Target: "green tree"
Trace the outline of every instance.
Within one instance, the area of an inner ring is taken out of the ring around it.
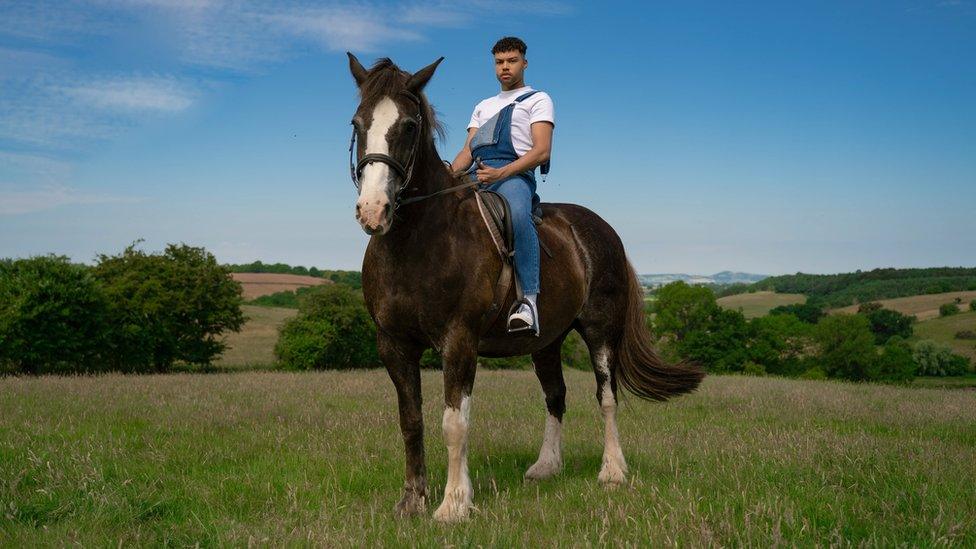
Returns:
[[[899,336],[892,336],[884,346],[882,352],[877,358],[879,364],[878,371],[879,379],[893,382],[904,383],[910,381],[915,375],[917,368],[910,346]]]
[[[748,345],[750,338],[749,325],[740,311],[716,308],[708,318],[703,319],[703,324],[688,332],[683,340],[676,341],[675,345],[678,355],[703,365],[713,372],[741,372],[750,357]]]
[[[242,301],[240,284],[233,279],[229,270],[218,264],[213,255],[199,247],[169,244],[162,254],[148,254],[136,248],[138,240],[116,256],[101,255],[93,273],[101,281],[109,300],[111,333],[108,349],[117,369],[166,371],[177,361],[198,364],[209,364],[225,347],[219,336],[228,331],[239,331],[245,321],[240,305]]]
[[[967,358],[953,353],[950,347],[943,345],[931,340],[922,340],[915,344],[912,350],[913,358],[917,366],[918,375],[935,376],[950,376],[961,375],[967,372],[969,368],[969,362]]]
[[[294,369],[345,369],[377,366],[379,362],[376,346],[376,328],[368,314],[361,293],[343,284],[319,285],[299,297],[299,315],[289,320],[282,326],[275,353],[283,367]]]
[[[667,334],[673,336],[679,342],[685,340],[690,333],[703,330],[720,310],[713,292],[709,288],[698,286],[692,286],[682,281],[676,281],[659,288],[657,292],[657,299],[654,305],[656,316],[654,322],[656,333],[660,335]]]
[[[882,345],[892,337],[897,336],[903,339],[910,338],[913,334],[913,324],[915,321],[915,316],[910,316],[888,309],[877,308],[869,311],[865,315],[869,322],[871,331],[875,336],[875,341],[877,345]]]
[[[767,373],[778,375],[793,376],[800,375],[807,367],[803,360],[811,343],[813,327],[793,314],[779,314],[755,318],[750,321],[750,335],[749,354],[753,362],[763,366]]]
[[[842,378],[858,381],[876,379],[880,376],[877,354],[874,344],[874,336],[870,330],[870,324],[865,316],[859,315],[838,314],[829,316],[816,325],[814,332],[814,338],[819,347],[818,362],[829,377]]]
[[[105,368],[100,358],[106,335],[106,297],[87,267],[70,263],[68,257],[49,255],[25,259],[0,261],[0,371],[19,371],[24,373],[90,371]]]
[[[784,305],[776,307],[770,310],[770,315],[793,315],[803,322],[810,324],[816,324],[825,314],[821,307],[809,302],[808,303]]]

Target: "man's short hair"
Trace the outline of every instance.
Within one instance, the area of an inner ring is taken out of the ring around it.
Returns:
[[[518,51],[525,57],[527,46],[521,39],[511,36],[506,36],[497,41],[491,51],[492,54],[511,51]]]

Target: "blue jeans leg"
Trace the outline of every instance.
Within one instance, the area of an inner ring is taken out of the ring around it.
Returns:
[[[524,293],[529,294],[535,294],[539,292],[539,264],[540,260],[539,243],[537,232],[531,216],[533,201],[534,191],[526,181],[518,176],[491,184],[488,188],[502,195],[508,200],[510,207],[514,232],[515,250],[515,262],[516,272]]]

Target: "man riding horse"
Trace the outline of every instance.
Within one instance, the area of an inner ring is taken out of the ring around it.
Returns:
[[[476,110],[466,148],[453,165],[463,172],[477,157],[475,180],[451,176],[438,154],[434,137],[443,133],[423,91],[443,57],[411,75],[383,57],[368,70],[349,52],[349,67],[361,97],[352,121],[350,172],[358,193],[354,215],[370,239],[363,259],[362,284],[365,304],[377,328],[377,350],[396,390],[405,455],[405,483],[395,513],[404,516],[425,512],[428,500],[420,363],[424,349],[435,348],[443,358],[444,406],[441,424],[448,460],[443,499],[433,515],[437,520],[454,521],[470,516],[474,489],[468,470],[468,439],[471,427],[472,397],[478,358],[530,355],[545,397],[546,418],[539,458],[525,471],[525,479],[540,480],[557,475],[562,468],[561,433],[566,391],[560,356],[563,341],[572,330],[580,334],[589,350],[604,427],[604,452],[597,479],[610,487],[625,482],[627,470],[616,421],[618,383],[644,399],[662,400],[694,390],[702,379],[702,370],[687,364],[667,364],[653,350],[645,322],[643,292],[618,235],[608,223],[591,210],[575,204],[540,203],[545,218],[536,231],[528,217],[535,192],[532,168],[548,159],[552,124],[550,103],[548,120],[534,119],[530,105],[541,104],[544,94],[523,88],[524,47],[499,46],[495,55],[505,100],[482,102]],[[540,285],[547,289],[535,305],[527,299],[528,314],[506,323],[496,316],[500,302],[511,302],[505,261],[482,212],[482,197],[471,188],[484,183],[509,196],[521,227],[516,257],[526,293],[536,293]],[[545,243],[547,260],[539,264],[537,242]],[[516,321],[532,329],[509,333]],[[546,317],[546,327],[539,327],[538,316]]]
[[[468,127],[468,135],[464,146],[449,167],[457,175],[474,172],[477,181],[506,198],[510,206],[515,245],[515,269],[525,299],[509,318],[509,331],[532,330],[537,337],[540,329],[537,302],[539,290],[539,242],[532,214],[539,206],[534,169],[541,165],[543,174],[547,174],[554,126],[554,112],[552,100],[545,92],[536,90],[524,83],[524,71],[528,64],[525,43],[517,37],[503,37],[492,48],[496,76],[501,85],[501,92],[478,103],[474,109]]]

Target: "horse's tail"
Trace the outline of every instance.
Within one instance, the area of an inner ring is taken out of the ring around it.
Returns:
[[[624,387],[637,396],[645,399],[663,401],[671,397],[690,392],[696,389],[704,377],[704,371],[695,364],[685,361],[675,364],[668,364],[659,357],[653,347],[645,321],[643,292],[635,271],[628,260],[628,291],[624,327],[617,350],[618,378]]]

